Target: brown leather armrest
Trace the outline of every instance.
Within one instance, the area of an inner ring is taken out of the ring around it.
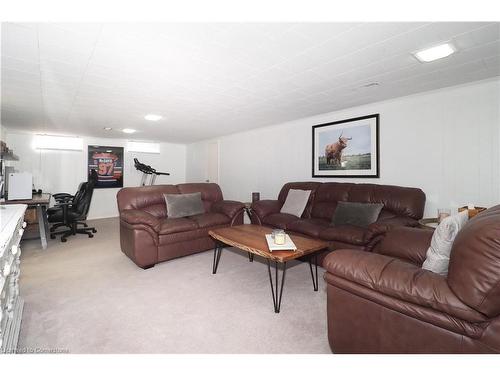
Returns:
[[[325,279],[329,284],[343,288],[335,278],[339,278],[391,297],[417,305],[433,309],[459,318],[471,322],[484,322],[488,318],[464,304],[450,289],[445,277],[420,268],[412,264],[384,255],[354,250],[336,250],[326,257],[323,264],[326,269]]]
[[[281,202],[277,200],[259,200],[261,201],[254,202],[252,203],[251,208],[253,213],[254,213],[261,219],[271,214],[275,213],[279,213],[282,206]]]
[[[156,217],[149,213],[148,212],[134,209],[128,209],[120,212],[120,219],[131,225],[137,224],[141,224],[146,225],[152,228],[156,232],[158,232],[160,228],[160,220]]]
[[[365,238],[368,241],[376,237],[384,234],[388,231],[394,228],[399,227],[414,227],[418,225],[418,221],[412,218],[403,216],[398,216],[386,219],[381,219],[369,225]]]
[[[219,201],[213,204],[210,211],[214,212],[221,213],[227,216],[232,219],[233,218],[240,213],[241,213],[244,208],[244,204],[240,202],[228,200],[222,200],[224,201]]]
[[[407,260],[419,266],[421,266],[426,258],[426,253],[431,241],[433,233],[433,229],[426,229],[403,227],[399,227],[388,231],[381,242],[375,247],[374,251],[381,254],[402,259]]]

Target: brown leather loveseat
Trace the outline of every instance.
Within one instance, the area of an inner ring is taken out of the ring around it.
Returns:
[[[418,226],[418,219],[422,218],[425,204],[425,195],[421,189],[386,185],[346,183],[294,182],[283,185],[277,200],[263,200],[252,203],[252,223],[284,229],[295,233],[325,240],[330,244],[330,250],[341,248],[348,249],[370,250],[386,231],[395,226]],[[384,207],[380,213],[378,221],[365,228],[350,225],[336,226],[331,225],[332,218],[339,201],[370,203],[383,203]],[[290,189],[312,190],[309,201],[301,218],[280,212]],[[320,263],[328,252],[325,252],[317,258]]]
[[[451,252],[448,276],[443,276],[421,269],[433,231],[413,228],[399,228],[389,231],[373,252],[338,250],[327,256],[323,264],[327,271],[324,276],[327,283],[328,338],[333,353],[500,353],[500,205],[489,209],[472,218],[458,234],[453,244]]]
[[[159,262],[207,250],[213,248],[214,244],[207,232],[212,229],[243,223],[243,204],[235,201],[224,201],[220,187],[213,183],[187,183],[176,185],[164,185],[122,188],[117,194],[117,199],[120,218],[120,241],[122,251],[141,268],[148,268]],[[181,194],[200,192],[206,213],[184,218],[169,218],[165,201],[164,194]]]

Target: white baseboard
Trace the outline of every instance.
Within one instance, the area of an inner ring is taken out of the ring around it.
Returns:
[[[94,220],[110,218],[117,218],[120,216],[118,215],[113,215],[111,216],[96,216],[88,217],[87,220]]]

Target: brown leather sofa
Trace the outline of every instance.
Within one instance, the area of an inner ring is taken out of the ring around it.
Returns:
[[[219,185],[212,183],[187,183],[176,185],[164,185],[123,188],[117,194],[117,199],[120,218],[120,241],[122,251],[141,268],[149,268],[160,262],[214,248],[214,243],[207,231],[212,229],[232,225],[243,224],[244,205],[239,202],[223,200],[223,196]],[[206,213],[185,218],[169,218],[163,194],[180,194],[200,192]]]
[[[345,183],[295,182],[284,184],[276,200],[262,200],[253,203],[251,207],[251,218],[253,223],[284,229],[288,231],[328,241],[330,245],[330,251],[338,248],[348,249],[371,250],[384,233],[390,228],[397,226],[418,226],[418,219],[422,218],[425,204],[425,195],[421,189],[386,185]],[[360,202],[367,203],[383,203],[384,207],[380,214],[378,221],[365,228],[353,226],[330,226],[338,201]],[[290,189],[312,190],[309,201],[301,218],[280,212]],[[317,257],[320,265],[329,251],[325,251]]]
[[[338,250],[327,256],[324,263],[327,273],[323,276],[327,282],[328,339],[333,353],[500,353],[500,205],[485,211],[470,220],[457,236],[452,247],[448,277],[442,276],[420,268],[425,258],[432,234],[431,230],[408,228],[399,228],[389,231],[373,252]]]

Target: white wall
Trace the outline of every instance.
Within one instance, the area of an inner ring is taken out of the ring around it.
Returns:
[[[35,187],[51,193],[64,192],[74,193],[80,182],[87,180],[87,145],[119,146],[126,147],[126,140],[120,139],[105,139],[82,137],[84,141],[84,151],[66,151],[36,150],[33,146],[34,134],[26,133],[17,133],[13,130],[6,130],[6,142],[15,152],[21,160],[9,163],[18,170],[33,173]],[[124,186],[139,186],[141,175],[133,166],[133,158],[137,157],[141,162],[151,165],[159,171],[170,172],[171,176],[159,176],[155,184],[175,184],[185,182],[186,158],[186,145],[177,144],[161,143],[160,154],[132,153],[125,151],[124,180]],[[112,189],[95,189],[89,213],[89,219],[118,216],[116,200],[117,187]]]
[[[500,202],[499,107],[500,80],[496,79],[458,86],[325,114],[227,136],[220,138],[220,182],[225,198],[250,201],[252,191],[260,191],[262,199],[275,198],[283,184],[288,181],[309,181],[369,182],[417,187],[423,188],[427,196],[426,216],[435,216],[437,207],[453,208],[471,202],[477,205],[490,206]],[[331,178],[313,179],[311,173],[311,127],[315,125],[375,113],[380,113],[380,179]],[[200,142],[187,146],[187,182],[204,181],[206,177],[206,161],[207,142]]]

